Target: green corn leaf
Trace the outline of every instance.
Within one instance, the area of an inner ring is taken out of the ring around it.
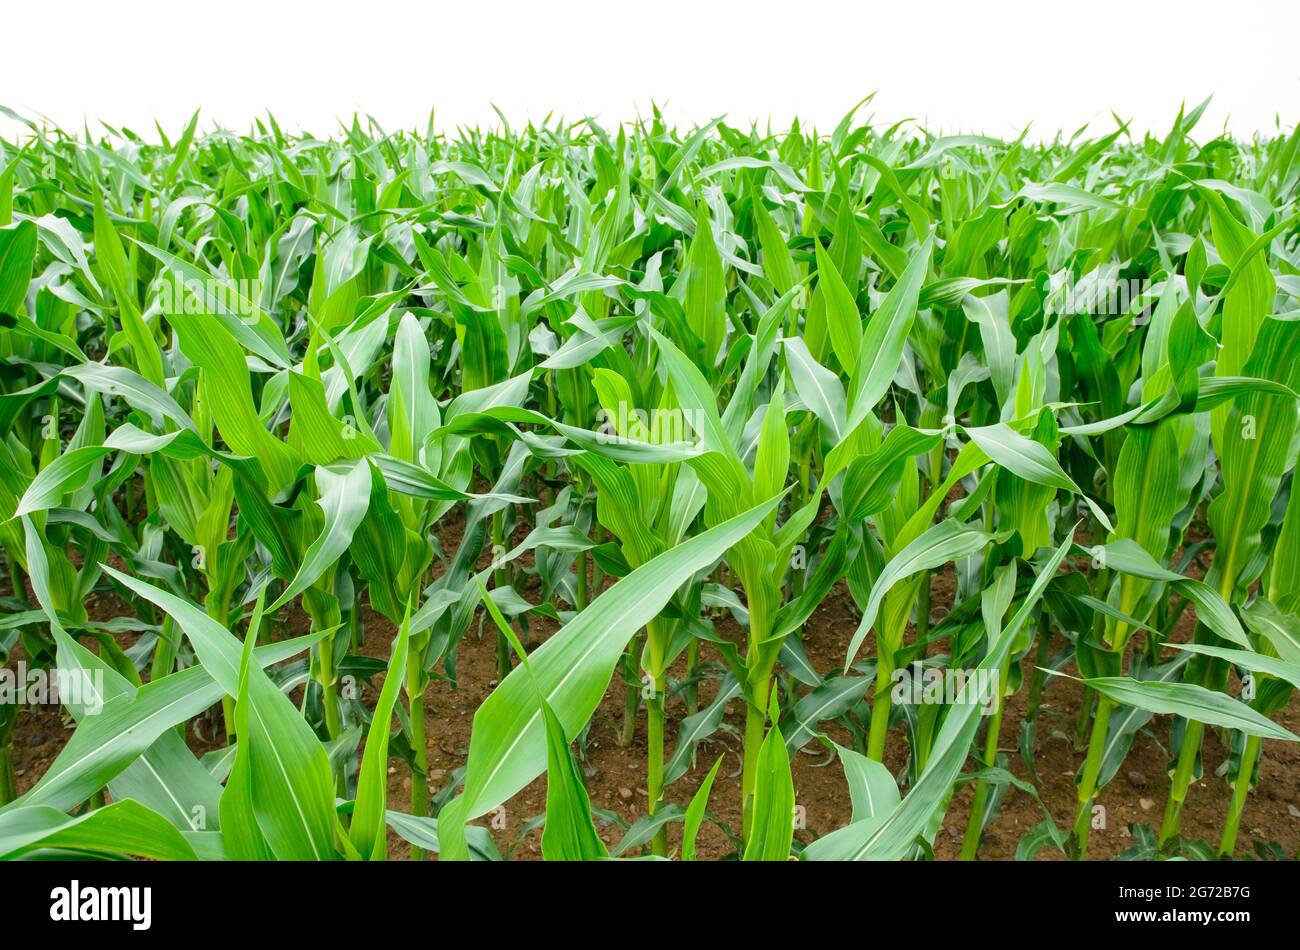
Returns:
[[[73,817],[48,806],[32,805],[0,813],[0,859],[11,859],[37,849],[58,849],[102,855],[126,855],[157,860],[197,860],[194,849],[174,826],[161,816],[135,801],[125,800]]]
[[[359,854],[371,860],[381,860],[387,856],[387,840],[384,831],[386,807],[389,731],[392,716],[405,675],[410,626],[409,611],[398,630],[385,680],[375,707],[358,778],[356,801],[349,830],[349,838]]]
[[[773,724],[760,747],[757,761],[752,823],[743,857],[744,861],[784,861],[789,859],[794,827],[795,793],[785,741],[775,723],[780,716],[774,695],[770,715]]]
[[[607,590],[584,611],[529,656],[536,683],[569,737],[577,732],[597,705],[631,636],[658,614],[677,589],[699,571],[711,566],[726,550],[750,532],[777,503],[773,498],[655,557]],[[464,821],[490,811],[546,768],[544,724],[527,671],[517,667],[493,692],[475,714],[463,796],[457,819]]]
[[[696,861],[696,840],[705,814],[710,793],[715,779],[724,757],[720,756],[716,761],[690,802],[686,812],[683,829],[681,851],[681,860],[686,861]]]
[[[1258,737],[1300,742],[1300,737],[1277,725],[1244,704],[1221,693],[1190,683],[1151,681],[1137,681],[1122,677],[1099,677],[1082,680],[1087,685],[1116,702],[1159,714],[1176,715],[1208,724],[1236,730]]]
[[[250,765],[249,786],[257,824],[277,859],[331,860],[335,856],[333,779],[324,748],[289,700],[255,664],[246,670],[243,703],[248,715],[241,745],[246,747]],[[241,648],[238,640],[195,605],[106,566],[107,574],[172,616],[191,642],[200,661],[227,694],[240,695]],[[222,825],[227,825],[226,812],[222,811]]]

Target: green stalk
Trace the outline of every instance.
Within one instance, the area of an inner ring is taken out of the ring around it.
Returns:
[[[151,681],[160,679],[172,672],[175,664],[176,650],[172,636],[164,636],[160,634],[156,643],[151,663],[150,674]],[[227,720],[228,730],[233,727],[233,721]]]
[[[647,702],[647,771],[648,813],[653,817],[662,805],[664,782],[664,745],[666,682],[665,660],[671,633],[671,625],[662,618],[656,617],[647,627],[647,672],[653,679],[654,695]],[[661,826],[656,832],[651,842],[652,853],[658,856],[667,856],[666,828]]]
[[[649,800],[649,815],[654,816],[662,806],[664,778],[665,685],[661,677],[655,677],[655,696],[647,702],[647,789]],[[651,843],[652,853],[658,856],[667,856],[666,830],[662,825],[655,833]]]
[[[512,669],[511,657],[512,649],[508,640],[499,629],[496,634],[496,662],[498,683],[504,681]],[[494,513],[492,517],[492,531],[493,557],[504,545],[504,508]],[[494,586],[499,587],[509,586],[509,580],[503,567],[494,571]]]
[[[1097,786],[1109,731],[1109,720],[1116,706],[1115,702],[1098,692],[1096,713],[1092,725],[1084,771],[1078,787],[1078,802],[1074,829],[1077,860],[1086,860],[1089,834],[1091,826],[1093,801],[1098,790]],[[1125,624],[1120,623],[1113,633],[1114,652],[1122,659],[1127,641],[1132,632]],[[1091,705],[1090,689],[1085,687],[1076,740],[1076,749],[1080,744]],[[1099,614],[1095,620],[1099,640],[1103,640],[1103,619]]]
[[[759,754],[765,737],[773,670],[779,656],[779,641],[769,640],[773,627],[773,619],[766,610],[757,609],[757,603],[751,603],[750,623],[745,661],[747,669],[746,676],[751,690],[752,702],[747,703],[742,766],[742,839],[748,841],[752,823],[753,802],[756,785]]]
[[[339,698],[336,682],[332,680],[322,684],[322,702],[327,733],[331,740],[337,739],[341,732],[341,713],[339,705]]]
[[[12,749],[7,741],[4,745],[0,745],[0,806],[7,805],[17,797],[16,778],[12,757]]]
[[[1162,848],[1178,833],[1181,817],[1181,810],[1191,783],[1197,755],[1200,750],[1204,728],[1202,723],[1188,719],[1183,741],[1166,805],[1159,837],[1159,844]],[[1233,589],[1233,550],[1231,547],[1225,557],[1225,567],[1220,579],[1219,592],[1225,602],[1230,603]],[[1210,678],[1207,671],[1206,679]],[[1235,546],[1235,536],[1232,541]]]
[[[588,553],[586,549],[577,551],[575,562],[575,569],[577,577],[577,584],[575,609],[580,613],[585,610],[589,602],[588,571]],[[598,522],[593,528],[593,537],[600,531]],[[585,494],[585,481],[580,477],[579,484]]]
[[[424,694],[425,689],[422,665],[423,650],[413,648],[408,653],[405,688],[407,693],[412,736],[411,740],[414,762],[412,769],[411,813],[419,818],[428,817],[429,809],[427,746],[425,733]],[[417,861],[425,859],[424,850],[412,844],[411,859]]]
[[[232,745],[236,742],[235,721],[235,702],[234,698],[227,695],[222,697],[222,713],[227,745]]]
[[[173,670],[175,664],[176,644],[179,633],[173,625],[171,631],[171,637],[161,637],[155,651],[151,673],[151,680],[165,676]],[[222,714],[227,746],[236,742],[235,715],[235,698],[226,694],[222,699]],[[227,612],[222,604],[212,593],[212,582],[208,579],[208,594],[204,599],[205,610],[220,626],[227,627]],[[163,624],[164,628],[169,627],[169,621],[164,617]]]
[[[886,664],[881,657],[878,661],[873,699],[871,709],[867,753],[867,757],[878,762],[883,761],[890,715],[892,709],[891,690],[892,664]]]
[[[870,728],[868,740],[868,757],[879,762],[883,761],[892,707],[892,682],[895,665],[895,656],[890,644],[902,645],[909,611],[905,612],[900,611],[897,629],[887,632],[877,627],[877,670],[870,719]]]
[[[594,595],[599,597],[604,575],[594,555],[590,557],[591,565],[591,579],[588,596]],[[593,526],[593,539],[597,545],[603,543],[604,535],[602,527],[598,523]]]
[[[628,646],[623,659],[625,679],[625,700],[620,745],[624,748],[630,747],[634,741],[636,713],[639,707],[639,688],[637,684],[637,671],[636,648],[640,638],[634,637]]]
[[[1197,755],[1200,749],[1203,733],[1203,724],[1193,720],[1188,720],[1164,813],[1159,838],[1159,845],[1163,848],[1178,832],[1181,815],[1181,810],[1191,783]]]
[[[754,694],[755,702],[747,704],[744,740],[742,783],[742,840],[748,840],[752,822],[753,797],[756,784],[757,767],[759,752],[766,734],[767,706],[770,690],[770,677],[763,677],[761,683],[755,685]]]
[[[1114,703],[1102,694],[1098,699],[1096,715],[1093,724],[1084,771],[1078,790],[1078,803],[1075,825],[1076,856],[1078,860],[1086,860],[1092,805],[1097,789],[1097,782],[1102,764],[1110,717],[1115,707]]]
[[[960,855],[960,860],[972,860],[976,857],[983,830],[983,814],[987,804],[988,786],[983,780],[977,780],[971,809]],[[1003,700],[1009,675],[1010,657],[1008,657],[999,671],[998,688],[995,711],[990,718],[985,741],[984,764],[986,768],[994,768],[997,763],[998,742],[1000,737],[1000,728],[1003,712]]]
[[[321,691],[321,699],[327,735],[330,740],[337,739],[342,731],[342,721],[338,688],[337,670],[335,666],[333,637],[339,635],[337,629],[332,635],[319,643],[317,647],[320,668],[318,681]],[[325,624],[312,617],[312,630],[325,629]]]
[[[1247,736],[1244,750],[1233,790],[1233,797],[1218,849],[1218,855],[1225,858],[1230,857],[1235,853],[1236,841],[1240,821],[1249,790],[1261,742],[1258,736]]]
[[[1040,616],[1038,635],[1038,646],[1027,698],[1026,719],[1031,722],[1035,721],[1041,702],[1041,696],[1045,681],[1045,670],[1049,660],[1051,632],[1045,610]]]
[[[931,572],[927,570],[922,572],[915,615],[916,643],[923,643],[928,635],[929,622],[931,607],[931,595],[930,586]]]
[[[1074,745],[1076,751],[1082,750],[1086,744],[1089,731],[1089,726],[1092,721],[1092,711],[1094,692],[1090,686],[1084,685],[1081,690],[1080,707],[1077,718]]]
[[[790,506],[792,511],[798,510],[808,503],[811,493],[810,459],[799,463],[798,488],[798,501]],[[805,588],[807,580],[807,566],[804,569],[792,572],[790,578],[790,599],[794,600],[801,596]],[[801,639],[805,632],[801,625],[797,634]]]

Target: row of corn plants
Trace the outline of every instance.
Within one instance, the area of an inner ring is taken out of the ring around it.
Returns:
[[[1298,738],[1280,723],[1300,678],[1300,491],[1294,491],[1300,358],[1300,132],[1237,140],[1196,131],[1202,107],[1181,111],[1167,136],[1084,132],[1031,143],[874,124],[854,110],[833,130],[668,126],[658,113],[614,128],[583,122],[390,133],[359,117],[327,139],[285,132],[270,116],[243,135],[217,129],[68,131],[34,122],[0,149],[0,541],[8,584],[0,603],[0,657],[53,678],[71,734],[58,756],[19,793],[12,737],[29,709],[12,688],[0,708],[0,857],[123,855],[160,859],[386,859],[392,831],[416,858],[499,860],[502,849],[484,819],[544,774],[541,852],[546,859],[697,858],[700,829],[714,822],[742,860],[925,858],[956,799],[968,810],[960,857],[974,859],[1008,795],[1035,797],[1045,693],[1077,706],[1075,800],[1044,811],[1016,853],[1086,858],[1100,796],[1143,733],[1168,750],[1167,802],[1159,825],[1136,835],[1129,857],[1232,855],[1264,761]],[[620,741],[644,750],[645,808],[611,848],[585,789],[584,741],[600,702],[617,694]],[[429,758],[441,725],[426,703],[432,682],[455,683],[466,635],[495,643],[496,685],[475,711],[465,763],[432,795]],[[853,801],[843,826],[796,836],[793,757],[811,746],[831,754]],[[1218,842],[1180,834],[1183,807],[1209,779],[1231,786]],[[410,802],[389,800],[390,759],[410,775]],[[819,672],[805,649],[820,638],[843,658]],[[386,658],[363,653],[368,624],[392,639]],[[846,628],[821,620],[831,598],[852,605]],[[722,781],[720,748],[735,751],[739,786]],[[219,745],[199,755],[190,741],[200,725]],[[724,794],[741,818],[733,827],[716,817]]]

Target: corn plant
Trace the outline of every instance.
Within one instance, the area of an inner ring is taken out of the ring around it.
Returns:
[[[874,124],[853,110],[830,132],[711,123],[674,129],[659,112],[609,128],[595,121],[389,132],[360,115],[330,139],[288,134],[270,117],[241,134],[189,120],[176,136],[111,128],[79,135],[33,121],[0,154],[0,661],[54,679],[70,736],[37,775],[23,756],[28,706],[0,679],[0,856],[282,860],[503,859],[536,829],[542,859],[839,860],[997,857],[990,834],[1014,807],[1043,815],[1014,845],[1015,856],[1237,857],[1297,850],[1288,828],[1253,829],[1251,796],[1277,743],[1300,741],[1279,722],[1300,682],[1300,503],[1295,483],[1300,361],[1300,131],[1237,140],[1198,132],[1204,105],[1180,110],[1168,134],[1137,136],[1128,127],[1013,140]],[[1142,735],[1170,752],[1158,828],[1134,825],[1130,847],[1098,829]],[[1041,779],[1043,720],[1072,704],[1074,792],[1062,802]],[[848,805],[813,827],[802,777],[813,751],[844,776]],[[646,795],[610,809],[592,783],[614,763],[603,733],[646,752],[629,784]],[[1183,818],[1211,770],[1230,786],[1215,843],[1193,839]],[[438,685],[474,699],[465,749],[443,744],[462,728],[430,694]],[[544,811],[523,816],[526,786],[545,776]],[[389,792],[399,764],[411,792]]]

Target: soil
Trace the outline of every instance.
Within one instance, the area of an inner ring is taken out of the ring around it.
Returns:
[[[1027,685],[1006,701],[999,748],[1015,776],[1031,782],[1062,831],[1072,827],[1076,796],[1074,778],[1085,757],[1074,739],[1081,695],[1078,684],[1064,677],[1048,677],[1042,696],[1032,774],[1016,748],[1026,705]],[[438,679],[429,686],[425,707],[431,790],[436,794],[466,762],[473,714],[497,683],[495,632],[475,623],[459,644],[456,686]],[[1131,825],[1158,827],[1169,787],[1169,716],[1157,716],[1139,734],[1118,775],[1099,794],[1107,825],[1091,832],[1089,858],[1110,860],[1134,845]],[[645,714],[640,711],[632,745],[619,744],[626,690],[617,673],[589,726],[582,762],[593,807],[617,814],[629,825],[645,814]],[[1257,849],[1276,842],[1289,857],[1300,845],[1300,744],[1265,742],[1259,784],[1247,800],[1238,840],[1237,856],[1254,856]],[[744,703],[738,699],[729,705],[723,728],[697,748],[695,766],[666,790],[667,801],[686,806],[719,754],[725,757],[708,802],[711,813],[735,830],[740,826],[740,738],[744,727]],[[806,826],[796,837],[806,843],[848,823],[851,805],[847,786],[836,758],[814,741],[792,757],[797,803],[805,808]],[[23,708],[12,743],[19,793],[34,785],[66,743],[73,725],[59,707]],[[1232,790],[1215,772],[1229,754],[1217,730],[1208,729],[1204,746],[1204,775],[1190,789],[1180,825],[1184,838],[1217,843]],[[851,598],[841,582],[820,605],[804,629],[805,655],[823,676],[839,667],[859,618]],[[490,828],[500,852],[511,859],[540,859],[540,830],[523,830],[545,810],[545,776],[529,784],[496,813],[475,822]],[[1010,787],[980,846],[980,859],[1013,860],[1020,840],[1044,819],[1040,805],[1024,792]],[[937,860],[958,858],[973,793],[969,783],[954,795],[932,849]],[[366,609],[364,654],[387,660],[395,632],[389,620]],[[705,822],[696,845],[701,860],[735,857],[735,843],[718,826]],[[410,811],[411,777],[404,760],[392,757],[389,772],[389,808]],[[198,755],[224,744],[218,717],[187,726],[187,741]],[[906,779],[906,740],[898,725],[891,732],[884,762],[896,776]],[[88,598],[87,608],[96,620],[130,614],[129,608],[109,593],[98,593]],[[936,620],[953,598],[951,571],[932,577],[931,600]],[[677,723],[688,713],[679,694],[669,699],[666,749],[674,748]],[[1287,708],[1272,718],[1300,734],[1300,698],[1293,697]],[[552,620],[533,617],[531,650],[559,629]],[[598,819],[598,832],[611,849],[624,834],[616,823]],[[849,731],[829,720],[821,726],[834,741],[851,746]],[[410,845],[390,831],[390,858],[409,858]],[[721,635],[739,641],[743,631],[728,617],[716,621]],[[1175,640],[1187,640],[1195,621],[1189,608],[1173,634]],[[443,551],[455,551],[460,525],[452,523],[442,537]],[[363,686],[362,701],[372,708],[384,677]],[[714,697],[718,682],[709,679],[699,686],[701,708]],[[679,847],[681,823],[668,825],[670,854]],[[1050,846],[1038,850],[1038,860],[1060,860],[1065,856]],[[1033,652],[1021,664],[1026,685],[1033,674]],[[306,629],[305,615],[288,617],[290,630]],[[719,659],[708,644],[701,645],[701,663]],[[670,673],[670,678],[684,676],[684,657]],[[1065,643],[1058,634],[1053,653]]]

